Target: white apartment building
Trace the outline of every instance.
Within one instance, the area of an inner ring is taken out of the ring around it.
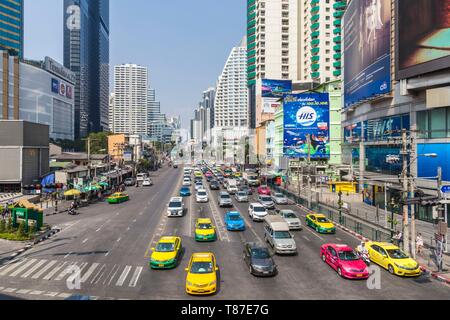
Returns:
[[[111,93],[109,97],[109,110],[108,108],[109,129],[112,133],[113,132],[115,131],[114,126],[114,116],[115,108],[114,110],[115,98],[115,94],[113,93]]]
[[[149,85],[148,76],[148,68],[134,64],[123,64],[125,65],[115,66],[114,71],[114,89],[115,97],[114,101],[113,122],[114,133],[137,134],[147,135],[148,131],[148,101],[149,95],[148,89]]]

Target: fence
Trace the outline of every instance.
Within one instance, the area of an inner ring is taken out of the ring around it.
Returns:
[[[346,228],[351,230],[365,237],[374,241],[385,242],[391,242],[391,230],[376,225],[370,222],[342,211],[340,215],[338,210],[317,202],[311,202],[311,206],[309,209],[307,199],[306,199],[278,186],[273,184],[269,184],[271,188],[277,192],[284,194],[287,198],[304,207],[312,211],[326,215],[330,220],[339,224]]]

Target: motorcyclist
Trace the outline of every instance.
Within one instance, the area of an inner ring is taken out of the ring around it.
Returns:
[[[368,250],[366,246],[365,247],[365,243],[363,240],[357,248],[357,252],[362,255],[368,255]]]

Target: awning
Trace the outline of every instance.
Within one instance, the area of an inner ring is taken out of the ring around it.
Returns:
[[[75,189],[73,189],[66,191],[64,194],[64,196],[77,196],[81,195],[81,192],[80,191]]]

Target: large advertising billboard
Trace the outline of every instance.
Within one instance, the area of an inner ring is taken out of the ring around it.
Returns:
[[[348,108],[352,105],[368,99],[374,98],[379,95],[391,92],[391,73],[390,69],[391,61],[390,47],[391,19],[391,9],[390,0],[352,0],[349,5],[344,16],[344,37],[343,41],[344,45],[344,83],[345,107]]]
[[[283,103],[284,113],[284,156],[291,158],[307,158],[309,152],[312,159],[326,159],[330,157],[329,129],[330,125],[330,106],[328,93],[306,93],[300,94],[285,95]],[[310,137],[310,147],[308,144],[308,134]]]
[[[280,80],[262,79],[262,97],[265,98],[282,98],[284,94],[287,94],[292,92],[292,81],[288,80]]]
[[[411,77],[430,72],[450,67],[450,0],[397,0],[397,24],[396,28],[397,32],[396,39],[397,48],[396,75],[397,80]]]

